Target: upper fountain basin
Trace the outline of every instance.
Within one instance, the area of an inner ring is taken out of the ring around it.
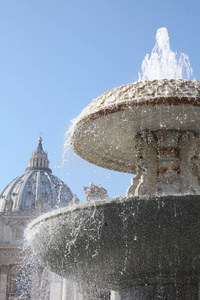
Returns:
[[[102,167],[118,171],[132,173],[136,173],[136,154],[134,151],[134,136],[144,130],[154,131],[161,130],[174,130],[182,131],[189,130],[197,133],[200,132],[200,82],[180,79],[162,80],[157,80],[131,83],[114,89],[105,93],[96,99],[84,109],[73,125],[70,132],[70,138],[71,146],[76,153],[83,158],[88,161]]]

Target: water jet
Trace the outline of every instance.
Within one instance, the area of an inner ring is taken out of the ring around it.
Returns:
[[[200,158],[199,154],[200,138],[200,82],[192,80],[179,78],[169,78],[149,80],[133,83],[116,88],[104,94],[96,99],[82,111],[70,131],[70,139],[73,150],[80,156],[88,161],[101,167],[128,173],[137,174],[133,179],[125,197],[119,198],[106,198],[105,200],[82,203],[45,214],[33,221],[28,227],[26,236],[40,260],[54,272],[64,277],[69,277],[76,281],[87,285],[94,284],[101,289],[118,290],[122,300],[134,299],[138,300],[163,299],[197,300],[200,271],[200,222],[199,218],[200,202]],[[163,39],[159,38],[159,47]],[[181,78],[180,71],[177,76]],[[161,51],[164,56],[166,51]]]

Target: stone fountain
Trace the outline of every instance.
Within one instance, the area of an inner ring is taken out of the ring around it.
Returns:
[[[80,204],[61,209],[42,215],[29,225],[26,235],[34,250],[45,266],[49,267],[52,271],[64,277],[70,277],[76,281],[89,285],[96,285],[101,289],[118,291],[122,300],[156,300],[160,299],[173,300],[198,300],[198,295],[200,271],[200,175],[200,82],[182,79],[157,79],[128,84],[112,90],[95,99],[89,106],[85,108],[77,119],[71,130],[71,143],[75,152],[83,158],[92,163],[105,168],[128,173],[137,174],[133,179],[125,198],[112,198]]]

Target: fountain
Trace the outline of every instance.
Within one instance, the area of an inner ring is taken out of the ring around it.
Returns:
[[[189,59],[183,54],[178,62],[175,55],[170,49],[165,27],[157,32],[157,45],[152,52],[151,57],[147,56],[144,61],[142,81],[125,85],[107,92],[96,99],[82,111],[70,131],[70,139],[72,148],[79,156],[96,165],[118,171],[136,174],[124,198],[109,198],[99,201],[93,201],[59,209],[41,216],[32,222],[27,229],[26,237],[40,260],[54,272],[64,277],[69,277],[84,284],[97,286],[101,289],[118,291],[122,300],[156,300],[161,299],[172,300],[197,300],[200,271],[200,221],[199,217],[200,203],[200,157],[199,153],[200,139],[200,83],[194,80],[182,79],[184,66],[188,71]],[[152,81],[148,73],[152,66],[152,58],[160,71],[164,63],[164,75],[159,71]],[[173,64],[176,71],[169,74]],[[188,74],[192,73],[190,68]]]

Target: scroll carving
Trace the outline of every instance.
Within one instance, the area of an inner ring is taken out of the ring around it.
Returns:
[[[200,185],[200,137],[199,137],[195,139],[194,139],[192,144],[191,144],[187,159],[188,165],[191,173],[198,178],[198,182]]]

